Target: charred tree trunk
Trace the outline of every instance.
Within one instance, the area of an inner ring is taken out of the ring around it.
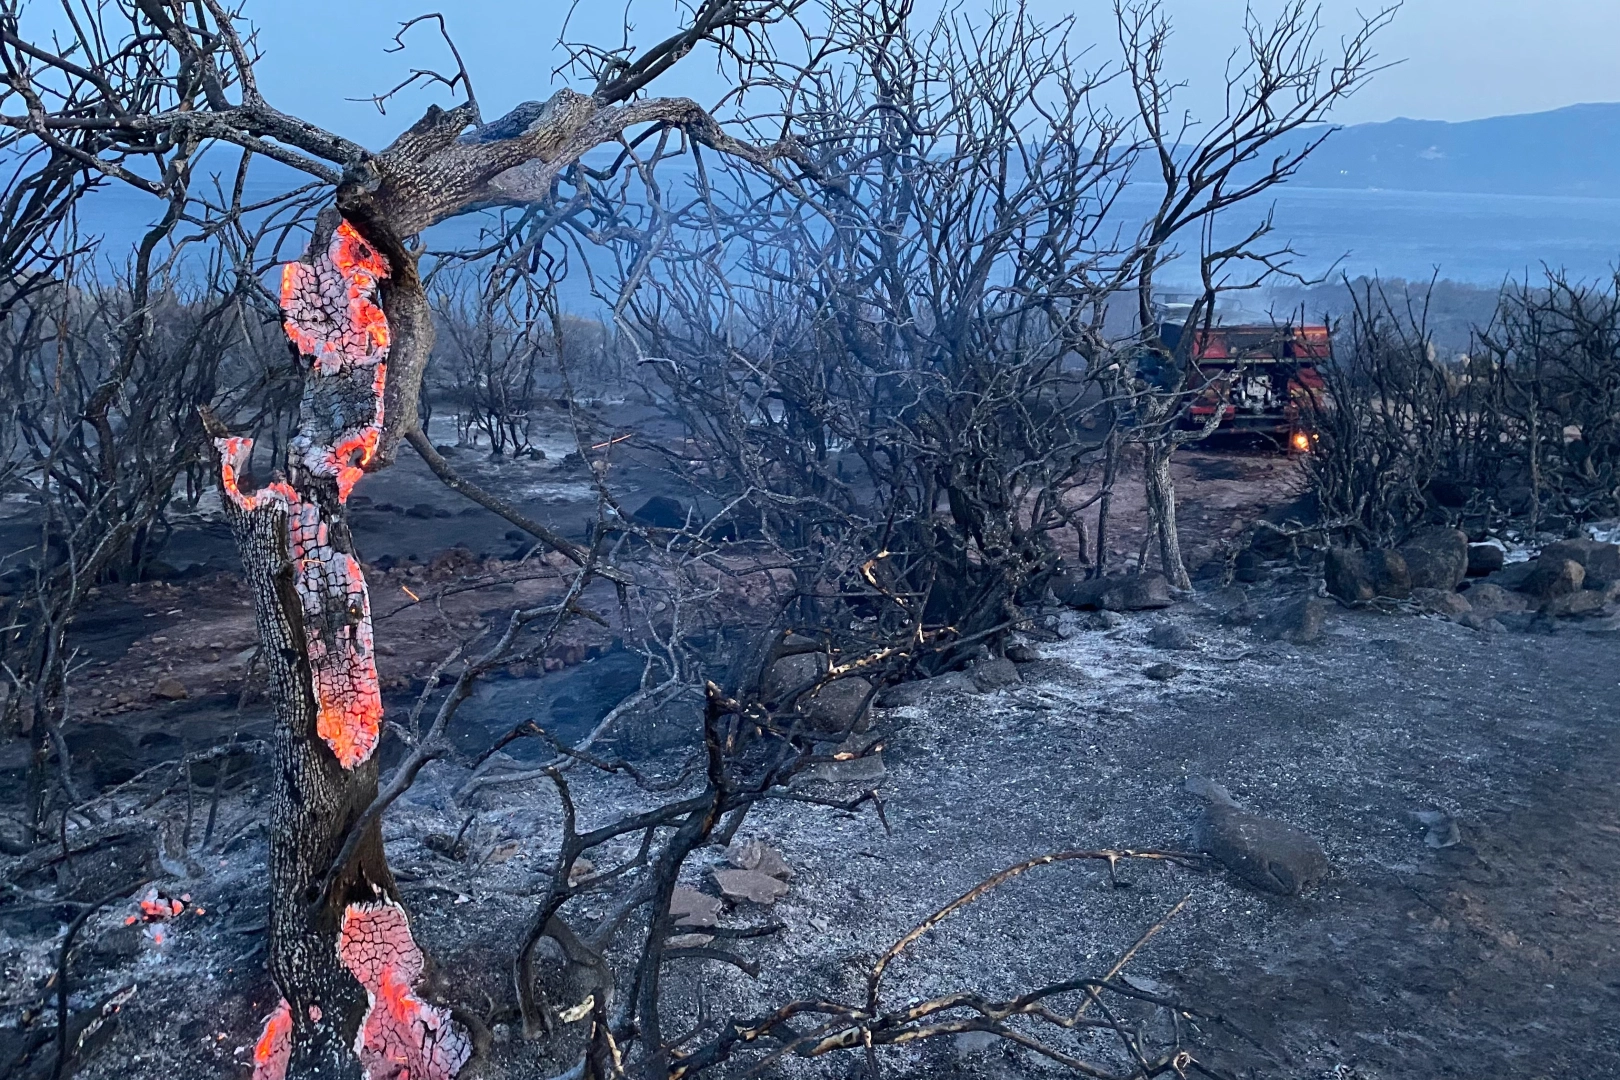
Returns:
[[[366,468],[374,463],[384,423],[392,325],[375,300],[393,264],[348,222],[329,212],[321,220],[305,260],[283,268],[282,305],[286,330],[306,371],[298,433],[288,446],[288,475],[249,495],[237,483],[251,455],[251,440],[217,436],[223,491],[254,603],[275,709],[276,781],[271,809],[269,968],[284,998],[268,1021],[255,1053],[255,1080],[402,1075],[437,1080],[453,1076],[469,1054],[467,1039],[442,1010],[424,1004],[410,992],[423,967],[387,865],[377,820],[366,826],[352,858],[336,865],[346,839],[377,795],[382,708],[374,661],[367,589],[344,516],[344,502]],[[422,342],[408,302],[400,306],[412,349]],[[421,289],[408,262],[403,296]]]
[[[1179,589],[1190,589],[1191,581],[1182,559],[1176,515],[1176,493],[1171,467],[1175,442],[1167,438],[1145,442],[1144,465],[1145,490],[1151,527],[1155,532],[1163,571],[1170,584]]]
[[[295,558],[285,508],[273,504],[232,512],[232,524],[251,591],[275,709],[274,760],[277,780],[271,805],[269,970],[284,998],[292,1027],[286,1077],[361,1077],[354,1046],[368,1002],[363,988],[339,960],[339,933],[346,904],[376,900],[377,890],[392,896],[395,887],[384,858],[379,827],[373,824],[343,886],[320,908],[311,907],[349,827],[376,795],[378,772],[375,757],[348,771],[317,733],[318,713],[309,654],[310,636],[320,629],[307,620],[295,581]],[[346,532],[339,516],[327,523],[328,535]]]

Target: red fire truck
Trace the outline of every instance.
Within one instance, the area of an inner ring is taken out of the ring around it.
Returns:
[[[1325,386],[1316,364],[1329,356],[1329,330],[1323,325],[1250,325],[1218,325],[1194,331],[1186,387],[1197,396],[1180,422],[1187,428],[1202,428],[1219,408],[1222,412],[1218,430],[1261,434],[1293,452],[1308,452],[1312,445],[1311,420],[1325,402]],[[1182,325],[1164,322],[1159,330],[1165,345],[1176,351],[1182,335]]]

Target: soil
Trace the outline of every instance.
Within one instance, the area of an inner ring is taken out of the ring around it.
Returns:
[[[1605,1020],[1620,1002],[1620,735],[1613,722],[1620,634],[1612,619],[1538,624],[1538,633],[1480,634],[1434,616],[1334,609],[1320,642],[1297,646],[1260,641],[1243,623],[1318,585],[1305,570],[1274,563],[1260,585],[1222,588],[1207,575],[1197,595],[1161,612],[1129,615],[1110,629],[1088,614],[1061,613],[1062,641],[1038,643],[1016,686],[880,712],[883,817],[780,802],[755,811],[743,833],[778,847],[793,870],[788,896],[773,906],[728,905],[727,925],[782,921],[784,931],[738,947],[762,967],[757,980],[708,962],[672,968],[671,1030],[700,980],[709,1015],[755,1015],[796,996],[861,1000],[870,963],[914,923],[996,870],[1045,852],[1097,847],[1189,849],[1202,805],[1181,784],[1193,772],[1226,785],[1241,805],[1306,829],[1329,853],[1330,877],[1299,899],[1259,893],[1214,867],[1053,865],[1009,884],[914,944],[883,984],[890,1004],[964,988],[1004,996],[1056,979],[1097,974],[1185,895],[1190,900],[1126,970],[1140,987],[1230,1020],[1196,1025],[1189,1042],[1202,1061],[1230,1076],[1322,1078],[1620,1076],[1620,1038]],[[88,1047],[79,1077],[247,1077],[252,1042],[276,995],[263,970],[263,766],[246,756],[224,778],[210,845],[200,844],[214,775],[204,772],[157,804],[156,823],[22,878],[0,906],[0,1062],[10,1061],[55,1005],[51,979],[67,909],[51,892],[95,900],[142,868],[187,906],[172,922],[130,925],[131,900],[117,898],[84,926],[69,971],[75,1013],[136,988]],[[235,578],[206,553],[187,579],[103,589],[76,626],[86,664],[74,682],[73,719],[97,735],[84,746],[86,780],[107,792],[103,809],[143,803],[170,774],[138,775],[185,749],[266,732],[268,715],[251,690],[252,616]],[[387,819],[385,834],[419,938],[438,963],[434,990],[479,1012],[504,993],[512,943],[538,901],[557,840],[557,799],[544,780],[468,788],[468,762],[433,764]],[[492,515],[469,514],[409,457],[368,485],[356,529],[368,565],[390,710],[408,708],[426,668],[510,607],[554,592],[561,565],[521,554]],[[467,749],[529,715],[549,717],[562,735],[590,726],[640,675],[612,634],[588,624],[530,670],[503,672],[467,710]],[[1183,455],[1178,471],[1190,564],[1219,563],[1222,543],[1292,498],[1298,478],[1287,458],[1210,452]],[[552,462],[491,465],[466,454],[455,463],[523,495],[530,512],[572,533],[595,508],[588,473]],[[1027,1051],[948,1039],[879,1052],[887,1076],[1049,1076]],[[493,1047],[466,1074],[493,1078],[543,1076],[555,1061],[499,1024]],[[583,828],[651,800],[622,778],[574,773]],[[632,507],[652,493],[683,494],[648,463],[625,460]],[[675,776],[687,747],[630,739],[652,773]],[[1118,560],[1134,558],[1142,536],[1130,498],[1119,505]],[[1423,811],[1442,811],[1458,824],[1458,844],[1427,846]],[[712,893],[719,850],[692,858],[688,884]],[[852,1076],[853,1060],[784,1065],[790,1074]],[[464,829],[469,856],[452,861],[426,840]],[[426,519],[380,509],[385,503],[449,510]],[[201,520],[186,543],[207,553],[213,524]],[[154,698],[162,678],[179,680],[185,700]],[[1181,672],[1163,682],[1142,674],[1167,660]],[[1168,651],[1148,643],[1189,637],[1194,648]],[[17,1075],[49,1075],[39,1053]],[[824,794],[859,791],[830,779]]]

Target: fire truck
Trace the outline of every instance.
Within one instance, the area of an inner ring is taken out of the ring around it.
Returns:
[[[1329,356],[1329,329],[1324,325],[1262,324],[1218,325],[1193,330],[1194,339],[1186,353],[1189,365],[1184,386],[1195,398],[1179,422],[1188,429],[1203,429],[1218,409],[1222,412],[1217,430],[1261,435],[1292,452],[1309,452],[1313,443],[1312,420],[1326,401],[1325,383],[1316,365]],[[1179,355],[1184,325],[1168,321],[1160,324],[1161,341]]]

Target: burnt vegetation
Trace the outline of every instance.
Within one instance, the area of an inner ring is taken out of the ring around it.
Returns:
[[[21,747],[3,826],[3,908],[45,912],[68,928],[6,1047],[20,1076],[62,1076],[91,1061],[125,996],[84,959],[96,919],[157,878],[175,895],[215,857],[261,858],[269,885],[257,1000],[284,1004],[259,1042],[256,1078],[356,1076],[381,995],[340,963],[347,921],[368,905],[406,905],[385,849],[387,816],[426,777],[459,769],[445,802],[470,823],[493,788],[555,800],[557,842],[521,926],[506,926],[498,980],[458,995],[445,955],[388,999],[448,1050],[425,1071],[584,1077],[755,1075],[844,1052],[878,1075],[887,1047],[979,1034],[1086,1077],[1217,1076],[1208,1036],[1242,1038],[1208,1008],[1122,979],[1126,965],[1182,908],[1141,912],[1139,941],[1093,970],[996,998],[967,985],[902,1003],[883,980],[942,923],[1044,865],[1201,867],[1201,855],[1130,847],[1040,853],[938,907],[846,985],[749,1015],[712,1011],[703,974],[719,964],[756,975],[779,921],[720,927],[693,906],[694,854],[747,850],[749,814],[785,802],[887,822],[880,784],[807,789],[804,777],[877,757],[890,733],[871,725],[873,701],[894,685],[999,659],[1016,641],[1052,633],[1041,607],[1055,584],[1125,572],[1189,590],[1171,463],[1220,421],[1191,423],[1190,344],[1228,296],[1299,278],[1260,203],[1318,144],[1314,126],[1378,68],[1371,44],[1387,11],[1329,49],[1304,3],[1249,26],[1219,117],[1184,120],[1164,55],[1170,27],[1152,0],[1119,3],[1115,59],[1014,7],[923,21],[905,0],[861,4],[702,0],[668,38],[642,51],[570,45],[569,89],[487,121],[447,32],[448,68],[412,76],[447,98],[377,153],[276,109],[257,90],[252,29],[225,5],[129,1],[67,10],[72,34],[46,37],[16,5],[0,5],[0,140],[13,169],[0,211],[0,489],[29,532],[0,568],[3,735]],[[1320,532],[1377,547],[1435,522],[1545,532],[1620,513],[1620,293],[1554,278],[1509,289],[1462,359],[1437,357],[1420,300],[1363,285],[1337,331],[1308,472]],[[175,521],[214,508],[235,526],[262,637],[236,708],[260,695],[275,711],[258,738],[223,723],[212,740],[112,785],[75,759],[76,621],[100,587],[162,579]],[[405,442],[440,481],[523,536],[517,552],[459,576],[365,574],[427,612],[438,660],[386,703],[379,753],[351,767],[331,755],[310,673],[342,631],[371,649],[367,585],[312,602],[294,590],[306,556],[266,492],[318,510],[320,547],[355,558],[348,484],[393,462]],[[388,372],[362,452],[328,474],[309,464],[310,431],[333,411],[316,362],[287,348],[273,269],[314,263],[343,227],[373,260]],[[456,722],[481,685],[503,672],[546,673],[568,636],[600,632],[642,663],[637,687],[579,740],[525,719],[492,743]],[[507,464],[544,459],[539,436],[564,431],[568,467],[592,508],[583,528],[538,519],[521,497],[460,471],[428,425],[449,413],[456,442]],[[148,193],[160,218],[126,264],[79,241],[74,202],[111,183]],[[649,94],[655,78],[693,52],[721,59],[736,85],[717,108]],[[684,500],[633,508],[618,487],[632,450],[676,478]],[[1117,566],[1115,501],[1124,484],[1141,484],[1148,515],[1139,556]],[[1179,259],[1198,288],[1169,343],[1156,289]],[[476,245],[440,252],[421,237],[437,223],[487,210]],[[303,182],[259,203],[243,194],[260,157],[303,174]],[[617,394],[647,407],[647,431],[602,424],[584,403]],[[597,315],[565,316],[555,286],[590,275]],[[1144,220],[1121,218],[1121,192],[1139,181],[1159,196]],[[1247,215],[1237,243],[1215,246],[1213,220]],[[624,732],[662,725],[679,734],[650,750]],[[449,863],[469,857],[461,834],[430,838]],[[447,613],[462,594],[482,596],[477,620]],[[1135,108],[1117,115],[1100,102],[1117,85]],[[400,31],[446,30],[433,16]]]

